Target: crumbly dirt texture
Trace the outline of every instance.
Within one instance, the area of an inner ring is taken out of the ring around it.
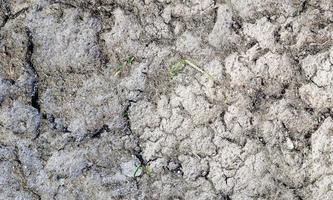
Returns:
[[[0,0],[0,200],[116,200],[121,199],[146,200],[251,200],[277,199],[294,200],[333,200],[333,1],[326,0]]]

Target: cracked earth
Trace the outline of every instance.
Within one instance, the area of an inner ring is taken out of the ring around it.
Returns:
[[[102,0],[0,0],[0,200],[89,200],[147,199],[176,200],[210,200],[279,199],[292,200],[333,199],[333,1],[326,0]],[[178,63],[182,66],[177,72],[169,73]],[[193,64],[181,62],[185,60]]]

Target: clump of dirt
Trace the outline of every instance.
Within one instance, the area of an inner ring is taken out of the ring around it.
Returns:
[[[79,0],[67,1],[39,0],[19,1],[1,0],[0,5],[0,170],[0,199],[203,199],[332,199],[333,169],[333,136],[332,132],[333,122],[333,50],[332,46],[333,30],[333,3],[325,0],[227,0],[175,0],[142,1],[108,0]]]

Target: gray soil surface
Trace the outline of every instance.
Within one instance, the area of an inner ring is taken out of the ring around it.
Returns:
[[[0,200],[116,200],[121,199],[146,200],[262,200],[266,199],[299,200],[333,200],[333,1],[329,0],[61,0],[0,0]]]

